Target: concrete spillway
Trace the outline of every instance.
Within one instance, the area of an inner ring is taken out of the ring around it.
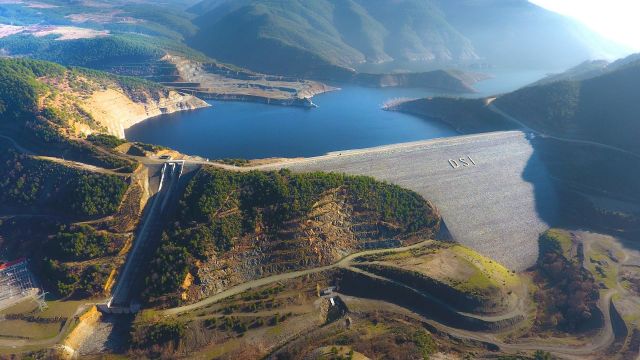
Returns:
[[[451,234],[456,241],[471,247],[515,270],[523,270],[535,263],[538,251],[538,235],[549,227],[549,220],[555,218],[557,209],[555,193],[551,181],[544,165],[534,153],[533,148],[523,132],[509,131],[432,140],[331,154],[285,165],[294,171],[330,171],[369,176],[390,182],[415,191],[435,204],[440,211]]]

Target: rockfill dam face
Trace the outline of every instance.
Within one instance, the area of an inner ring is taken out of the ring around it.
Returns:
[[[326,171],[371,176],[415,191],[431,202],[438,208],[453,239],[478,251],[502,263],[512,269],[520,271],[534,265],[538,254],[538,235],[550,227],[557,215],[557,200],[552,181],[544,165],[537,155],[525,133],[518,131],[507,131],[431,140],[366,149],[338,152],[293,163],[287,167],[294,171]]]

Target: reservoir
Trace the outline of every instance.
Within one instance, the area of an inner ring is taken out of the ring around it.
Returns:
[[[384,102],[397,98],[417,98],[440,95],[423,89],[373,88],[346,86],[341,90],[318,95],[312,100],[320,107],[310,109],[243,102],[209,101],[213,107],[159,116],[136,125],[126,131],[127,139],[166,146],[187,154],[213,159],[235,158],[302,157],[321,155],[328,152],[369,147],[458,135],[451,127],[434,120],[427,120],[406,114],[381,110]],[[539,73],[524,75],[520,74],[514,79],[509,76],[510,82],[492,80],[477,84],[478,93],[470,96],[481,96],[514,89],[540,77]]]

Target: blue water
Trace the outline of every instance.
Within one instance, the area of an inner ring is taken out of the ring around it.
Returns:
[[[380,89],[348,86],[339,91],[322,94],[313,98],[319,108],[309,109],[242,102],[211,101],[212,107],[193,111],[160,116],[141,123],[126,131],[126,139],[167,146],[187,154],[200,156],[211,159],[236,158],[299,157],[321,155],[328,152],[369,147],[456,135],[453,129],[442,123],[396,112],[383,111],[381,107],[386,101],[396,98],[416,98],[439,95],[422,89]],[[483,96],[511,90],[537,79],[541,74],[530,74],[514,73],[504,79],[494,79],[476,85],[480,92],[471,96]]]

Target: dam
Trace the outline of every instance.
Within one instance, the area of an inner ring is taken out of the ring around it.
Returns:
[[[538,253],[538,235],[550,227],[557,215],[557,200],[552,181],[545,166],[535,153],[526,133],[519,131],[503,131],[429,140],[364,149],[330,153],[326,155],[264,166],[260,169],[274,169],[285,167],[295,171],[317,171],[340,172],[357,175],[366,175],[413,190],[434,204],[438,208],[453,239],[482,253],[502,263],[511,269],[521,271],[535,264]]]

